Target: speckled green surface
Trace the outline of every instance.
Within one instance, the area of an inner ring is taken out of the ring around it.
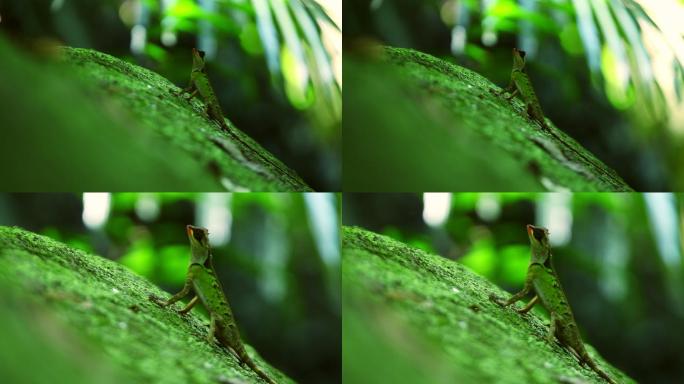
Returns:
[[[488,300],[489,293],[509,296],[495,285],[456,262],[413,248],[384,236],[353,227],[343,227],[343,261],[342,274],[344,307],[343,330],[343,372],[346,383],[364,382],[365,378],[392,378],[387,382],[410,383],[422,376],[423,382],[446,383],[462,382],[531,383],[604,383],[591,369],[580,367],[575,358],[556,344],[546,342],[547,325],[534,314],[520,315],[510,309],[502,309]],[[613,377],[624,383],[634,382],[612,367],[587,345],[590,355]]]
[[[427,190],[466,191],[480,190],[503,191],[559,190],[582,191],[627,191],[632,190],[617,174],[551,123],[551,131],[547,131],[528,118],[523,103],[517,99],[509,101],[493,92],[502,90],[480,74],[432,56],[409,49],[386,47],[381,52],[369,56],[348,54],[345,63],[345,78],[347,82],[345,97],[345,191],[382,190],[423,191]],[[382,170],[364,179],[360,165],[384,160]],[[406,175],[394,185],[388,180],[386,189],[376,180],[384,174],[402,174]],[[398,142],[406,155],[386,151]],[[381,139],[375,140],[372,131],[379,131]],[[436,176],[430,179],[423,175],[432,173]],[[357,154],[356,158],[346,158],[350,153]],[[365,155],[371,152],[377,160]],[[385,95],[380,88],[388,88]]]
[[[305,191],[310,189],[296,174],[228,121],[231,134],[223,132],[218,125],[206,116],[204,103],[196,99],[189,101],[178,95],[179,88],[161,76],[153,72],[100,52],[88,49],[63,47],[64,61],[71,66],[77,76],[94,86],[91,90],[93,96],[100,100],[105,108],[113,108],[123,113],[130,122],[132,131],[141,130],[158,133],[165,139],[154,144],[171,146],[184,152],[197,162],[199,177],[213,178],[226,189],[240,191]],[[247,146],[232,138],[230,134],[237,136]]]
[[[21,350],[25,355],[12,357],[19,361],[46,350],[46,360],[60,365],[62,369],[46,368],[46,372],[54,372],[60,377],[51,377],[50,382],[69,382],[78,377],[77,382],[90,382],[100,374],[107,375],[96,382],[221,383],[240,383],[263,382],[248,367],[241,368],[233,354],[215,344],[211,345],[206,342],[208,323],[193,312],[183,318],[173,310],[181,308],[179,303],[173,309],[163,309],[147,300],[150,293],[164,298],[170,296],[151,283],[115,262],[74,249],[51,239],[14,227],[0,227],[0,285],[3,297],[11,297],[15,307],[31,303],[31,311],[12,311],[12,317],[23,316],[18,332],[31,336],[31,342],[36,344],[36,350],[31,351],[30,346],[19,342],[14,354]],[[262,360],[250,346],[246,346],[248,352],[259,367],[280,383],[293,382]],[[24,372],[14,369],[15,382],[28,382],[40,372]]]

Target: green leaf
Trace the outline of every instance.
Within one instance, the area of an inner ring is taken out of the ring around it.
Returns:
[[[272,76],[278,76],[280,72],[279,56],[280,56],[280,45],[278,37],[268,4],[266,0],[252,0],[255,12],[257,29],[261,38],[263,48],[266,55],[267,65]]]

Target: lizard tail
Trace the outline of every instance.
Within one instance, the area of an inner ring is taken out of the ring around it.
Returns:
[[[599,368],[597,364],[595,362],[588,354],[586,350],[582,350],[581,354],[580,352],[581,361],[587,363],[590,367],[593,370],[600,376],[610,383],[613,384],[617,384],[609,375]]]
[[[268,383],[271,384],[276,384],[276,382],[271,379],[268,375],[258,368],[252,359],[250,358],[245,349],[244,346],[241,345],[236,352],[237,352],[242,364],[246,364],[254,372]]]

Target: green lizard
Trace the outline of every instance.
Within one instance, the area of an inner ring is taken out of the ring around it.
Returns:
[[[588,364],[590,368],[610,383],[615,384],[616,382],[602,370],[598,366],[587,352],[582,341],[579,331],[570,307],[552,263],[552,256],[548,239],[548,229],[531,225],[527,225],[528,236],[531,244],[531,256],[524,288],[506,301],[492,294],[489,299],[502,306],[509,306],[520,300],[532,291],[536,294],[525,307],[515,310],[523,315],[531,310],[534,305],[539,301],[550,314],[550,328],[547,339],[552,343],[555,337],[558,341],[578,358],[580,365]]]
[[[556,138],[559,142],[563,144],[564,149],[557,148],[553,144],[538,137],[533,137],[532,140],[535,144],[577,172],[583,174],[587,177],[594,177],[593,173],[579,167],[571,161],[574,156],[582,158],[586,163],[591,165],[595,169],[614,178],[616,176],[611,173],[606,171],[604,167],[593,159],[580,152],[564,138],[555,132],[548,124],[545,119],[542,109],[531,82],[525,70],[525,52],[513,47],[513,63],[510,82],[506,88],[500,92],[493,91],[494,93],[501,94],[508,91],[511,94],[505,99],[509,100],[519,93],[526,106],[526,110],[529,117],[534,121],[538,122],[542,128]]]
[[[281,173],[286,175],[299,185],[299,180],[291,174],[289,170],[284,168],[264,155],[230,129],[225,121],[223,112],[219,102],[211,85],[205,70],[204,52],[193,47],[192,52],[193,62],[190,80],[188,86],[180,91],[190,94],[189,100],[198,94],[203,98],[206,104],[206,112],[210,119],[218,123],[222,130],[231,136],[244,147],[249,149],[251,153],[270,165]],[[246,155],[235,146],[224,140],[213,138],[211,140],[220,148],[227,151],[239,160],[244,160],[248,163],[247,166],[258,173],[268,175],[260,164],[248,162],[250,155]]]
[[[216,275],[212,262],[212,256],[208,241],[208,229],[187,225],[186,229],[191,247],[191,258],[185,283],[183,289],[166,301],[154,296],[150,296],[150,300],[164,307],[175,303],[192,292],[196,294],[179,313],[183,315],[187,314],[199,300],[206,309],[210,316],[210,329],[208,335],[208,342],[213,343],[215,338],[224,346],[235,352],[241,365],[245,364],[268,383],[276,383],[259,369],[247,353],[243,344],[234,318],[226,297],[223,292],[221,284]]]
[[[513,47],[513,65],[511,73],[511,77],[508,87],[503,91],[510,92],[509,100],[519,93],[526,105],[527,112],[530,118],[540,123],[543,128],[549,129],[544,117],[542,109],[531,82],[525,70],[525,51],[519,50]]]

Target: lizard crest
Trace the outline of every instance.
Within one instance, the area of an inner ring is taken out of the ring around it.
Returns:
[[[205,61],[204,60],[205,52],[197,49],[193,47],[192,52],[193,61],[192,70],[194,72],[204,72]]]
[[[210,249],[208,239],[208,230],[205,228],[187,225],[186,230],[191,246],[191,255],[190,264],[196,264],[205,265],[211,262],[211,254],[209,250]]]
[[[525,60],[526,51],[518,50],[517,48],[513,48],[513,71],[520,71],[524,72]]]
[[[531,254],[530,265],[535,264],[539,264],[545,266],[550,266],[551,260],[551,256],[548,236],[549,234],[548,229],[527,224],[527,228],[528,236],[530,240],[531,248]]]

